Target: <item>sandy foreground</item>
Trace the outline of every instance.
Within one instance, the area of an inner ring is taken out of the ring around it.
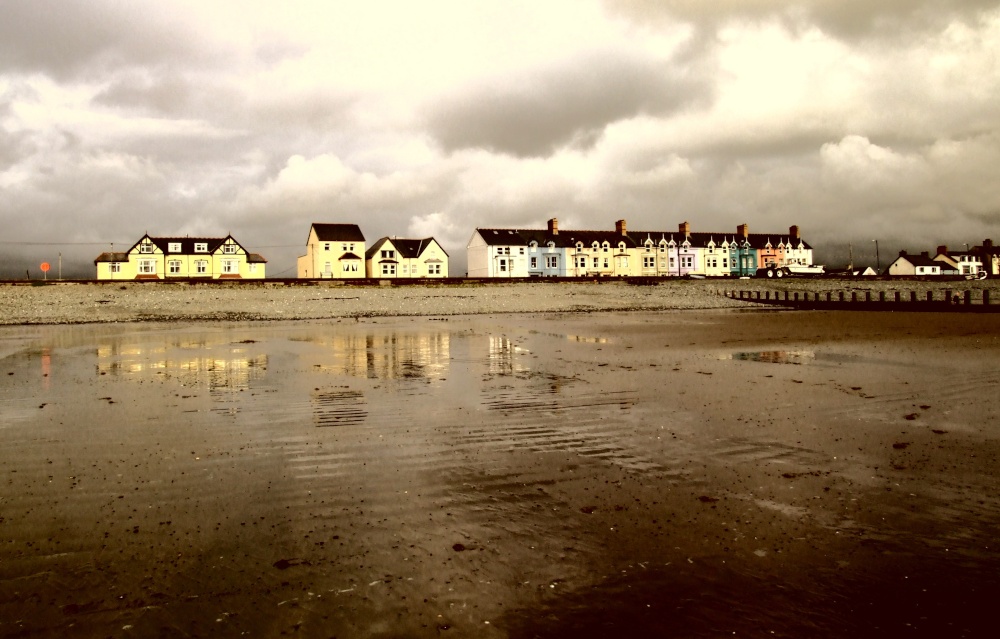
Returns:
[[[0,328],[0,636],[7,637],[276,637],[605,637],[609,636],[752,637],[978,637],[989,626],[1000,583],[1000,478],[1000,315],[764,311],[691,288],[688,309],[576,312],[610,301],[593,301],[604,286],[580,284],[532,301],[520,287],[490,289],[499,311],[394,317],[368,311],[301,321],[163,321],[178,312],[100,287],[78,287],[100,298],[87,325],[20,325]],[[416,293],[402,287],[393,291],[301,288],[306,305],[384,300],[386,311]],[[621,286],[621,309],[664,303],[657,288]],[[437,309],[459,308],[467,291],[426,287]],[[234,305],[246,291],[206,288],[197,292]],[[530,304],[565,305],[554,312],[499,312]],[[161,321],[108,323],[113,314]],[[267,300],[261,313],[289,309]]]
[[[731,290],[816,291],[874,292],[914,291],[922,298],[927,290],[934,291],[940,300],[945,289],[960,292],[972,289],[977,300],[982,298],[982,289],[990,289],[993,301],[1000,304],[1000,285],[997,280],[964,282],[917,282],[806,280],[750,280],[666,280],[654,286],[632,285],[623,281],[550,283],[545,281],[480,285],[341,286],[327,282],[311,285],[264,283],[257,285],[196,285],[128,282],[119,284],[71,283],[40,286],[0,284],[0,324],[49,324],[148,321],[219,320],[246,321],[391,316],[460,315],[490,313],[563,312],[745,308],[750,304],[728,299],[719,294]]]

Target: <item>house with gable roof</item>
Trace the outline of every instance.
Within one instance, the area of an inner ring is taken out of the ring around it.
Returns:
[[[396,279],[419,278],[448,278],[448,254],[433,237],[421,239],[407,239],[383,237],[378,240],[365,252],[365,270],[367,278],[391,278]]]
[[[930,257],[928,252],[923,252],[918,255],[914,255],[908,254],[905,250],[900,252],[899,256],[887,267],[886,272],[891,276],[938,276],[942,275],[942,263]]]
[[[264,279],[266,261],[261,255],[249,252],[230,235],[222,238],[188,237],[154,237],[146,234],[127,251],[103,253],[94,260],[98,280],[159,280],[182,279]]]
[[[363,279],[365,275],[365,265],[366,241],[358,225],[338,223],[312,223],[306,242],[306,254],[297,258],[297,278],[334,279]]]
[[[933,259],[942,263],[942,274],[959,275],[970,277],[977,277],[985,270],[984,265],[978,251],[955,252],[949,251],[947,246],[943,245],[937,247],[937,252]]]

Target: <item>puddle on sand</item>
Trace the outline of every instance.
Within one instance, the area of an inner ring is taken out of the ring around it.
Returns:
[[[760,362],[764,363],[785,364],[801,365],[813,362],[816,358],[815,352],[808,350],[774,350],[768,351],[737,352],[730,355],[720,357],[720,359],[726,360]]]

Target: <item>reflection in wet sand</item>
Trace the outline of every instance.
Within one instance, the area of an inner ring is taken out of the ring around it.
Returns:
[[[781,364],[802,364],[807,363],[815,359],[816,355],[813,351],[805,350],[788,351],[782,350],[770,351],[742,352],[732,354],[730,358],[734,360]]]
[[[771,346],[763,336],[785,330],[772,312],[751,318],[706,314],[697,325],[669,325],[672,315],[584,316],[565,318],[454,318],[446,324],[422,321],[139,328],[122,335],[80,327],[55,327],[0,361],[0,454],[6,474],[0,506],[0,636],[393,636],[572,637],[605,636],[971,636],[997,590],[1000,559],[993,545],[1000,509],[995,469],[1000,453],[992,423],[1000,375],[991,362],[993,325],[958,327],[955,335],[893,345],[890,364],[870,342],[799,347],[796,341],[719,359],[718,336],[747,331],[742,343]],[[803,363],[819,351],[838,366],[786,366],[749,376],[746,362]],[[963,383],[941,384],[943,373]]]

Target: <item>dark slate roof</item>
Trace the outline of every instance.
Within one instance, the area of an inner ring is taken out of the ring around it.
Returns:
[[[195,254],[194,244],[199,243],[203,243],[207,244],[208,253],[214,253],[227,240],[232,238],[229,236],[221,238],[177,237],[159,237],[145,236],[166,255],[174,254],[185,255],[191,255]],[[182,250],[172,252],[168,250],[170,243],[180,243]],[[132,248],[134,249],[142,240],[141,238]],[[233,239],[234,243],[240,244]]]
[[[680,244],[687,238],[694,247],[705,247],[712,241],[717,245],[722,245],[723,241],[743,243],[744,238],[734,233],[716,233],[694,232],[686,236],[678,231],[628,231],[625,237],[615,230],[597,231],[562,229],[555,235],[550,234],[547,229],[501,229],[481,228],[476,230],[488,245],[528,245],[532,240],[543,246],[552,240],[557,247],[573,247],[579,241],[589,247],[596,241],[601,245],[606,241],[614,248],[624,239],[627,248],[642,246],[648,237],[656,244],[662,239]],[[791,244],[796,247],[801,241],[805,249],[813,249],[808,243],[787,234],[772,234],[752,233],[746,238],[754,249],[764,249],[769,242],[775,250],[780,244]]]
[[[781,244],[791,244],[797,247],[800,241],[805,249],[812,249],[811,245],[798,238],[794,238],[787,234],[750,233],[746,238],[735,233],[723,233],[693,232],[688,234],[687,238],[693,247],[704,247],[713,241],[717,246],[725,242],[731,243],[736,241],[741,247],[746,239],[753,249],[764,250],[770,242],[772,248],[776,249]],[[668,243],[672,240],[678,244],[683,243],[685,236],[678,231],[629,231],[628,234],[638,246],[643,246],[648,236],[656,245],[664,238]]]
[[[928,256],[904,254],[899,256],[897,259],[905,259],[910,262],[914,266],[923,266],[921,267],[934,266],[941,267],[946,265],[939,261],[933,259]]]
[[[124,252],[105,252],[98,256],[94,261],[95,265],[99,263],[110,262],[128,262],[128,253]]]
[[[351,252],[347,252],[340,256],[337,260],[362,260],[362,258],[355,254]]]
[[[320,241],[336,241],[365,242],[365,238],[358,225],[352,224],[312,223],[311,228],[315,230],[317,237]]]
[[[267,261],[262,255],[255,253],[249,253],[247,256],[247,263],[267,263]]]
[[[617,247],[619,242],[624,241],[627,247],[634,247],[636,243],[628,236],[624,236],[614,230],[602,231],[578,230],[573,229],[561,230],[556,234],[549,233],[547,229],[486,229],[480,228],[476,230],[488,245],[529,245],[532,241],[537,242],[539,246],[545,246],[551,241],[558,247],[569,248],[574,247],[578,241],[589,246],[595,241],[602,244],[606,241],[613,247]]]
[[[376,241],[366,252],[366,259],[372,259],[386,242],[391,242],[401,257],[410,259],[417,258],[431,242],[437,242],[433,237],[420,239],[407,239],[383,237]]]

